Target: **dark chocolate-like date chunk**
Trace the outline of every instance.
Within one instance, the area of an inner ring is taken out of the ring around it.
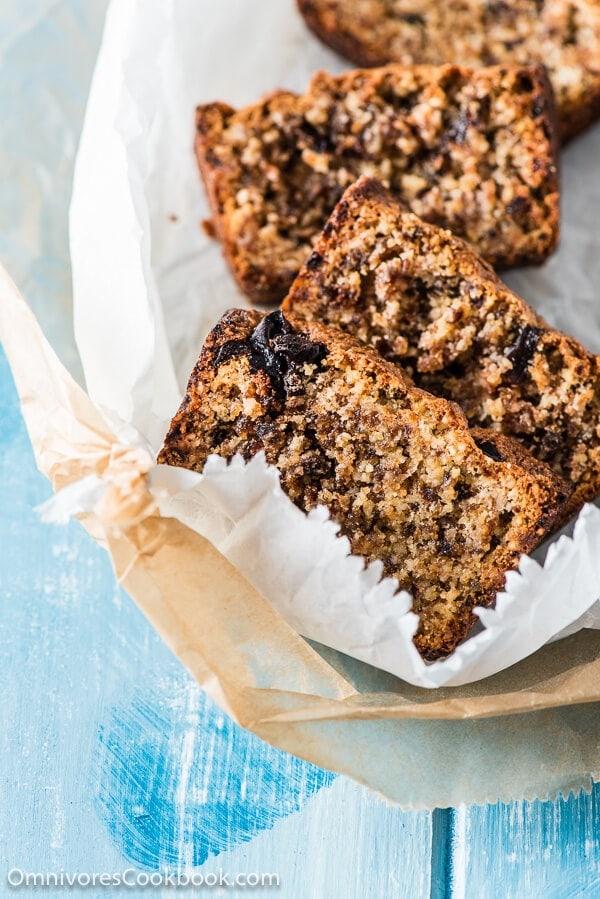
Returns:
[[[263,371],[269,376],[274,393],[282,400],[287,394],[296,395],[301,391],[298,368],[305,363],[320,364],[328,352],[324,344],[312,342],[307,336],[293,328],[279,309],[264,317],[248,338],[228,341],[220,347],[214,357],[213,364],[215,368],[232,358],[247,354],[252,372]]]
[[[512,364],[512,370],[507,373],[507,380],[514,384],[520,384],[526,377],[529,365],[535,353],[539,341],[540,329],[526,324],[519,334],[516,341],[510,348],[505,351],[505,356]]]
[[[493,443],[485,440],[474,440],[479,449],[488,457],[497,462],[503,462],[504,458],[494,445]]]

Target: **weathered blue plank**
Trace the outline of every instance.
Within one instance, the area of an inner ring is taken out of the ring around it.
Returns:
[[[448,899],[452,896],[453,824],[453,809],[438,808],[433,811],[432,816],[431,859],[430,894],[430,899]]]
[[[554,802],[526,801],[456,810],[453,814],[451,842],[452,854],[451,858],[453,895],[486,899],[519,899],[526,896],[530,899],[574,899],[578,897],[600,897],[600,785],[596,785],[589,795],[584,793]]]
[[[96,783],[98,810],[112,838],[120,851],[143,868],[201,866],[209,859],[272,828],[279,820],[302,810],[311,796],[334,782],[335,775],[271,748],[237,726],[199,689],[180,677],[164,680],[158,693],[138,685],[124,703],[112,706],[100,726],[92,778]]]

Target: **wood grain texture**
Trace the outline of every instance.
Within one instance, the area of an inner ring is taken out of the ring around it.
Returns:
[[[455,811],[452,830],[452,883],[454,896],[476,896],[482,899],[500,899],[526,896],[532,899],[569,899],[600,896],[600,786],[596,785],[590,794],[583,793],[553,803],[529,802],[500,803],[482,808],[460,808]]]

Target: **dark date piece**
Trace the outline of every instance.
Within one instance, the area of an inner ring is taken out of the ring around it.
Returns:
[[[510,348],[505,351],[505,356],[512,364],[512,370],[507,373],[507,380],[513,384],[519,384],[523,382],[527,375],[528,369],[537,348],[541,332],[539,328],[526,325],[519,334],[515,342]]]
[[[217,368],[230,359],[242,355],[248,355],[251,372],[263,371],[269,376],[273,390],[279,399],[284,399],[288,394],[296,395],[301,391],[300,368],[306,363],[319,365],[328,353],[324,344],[313,342],[304,334],[294,329],[279,309],[265,316],[248,338],[228,341],[219,348],[213,360],[213,366]]]
[[[475,442],[479,449],[488,457],[497,462],[503,462],[504,458],[501,454],[491,442],[484,440],[476,440]]]

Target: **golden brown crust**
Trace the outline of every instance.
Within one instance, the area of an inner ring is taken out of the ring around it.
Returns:
[[[195,150],[201,176],[206,189],[213,216],[211,220],[216,238],[220,240],[225,258],[240,288],[253,303],[270,305],[280,302],[298,270],[301,253],[293,257],[291,264],[280,263],[277,267],[261,265],[253,259],[253,254],[247,250],[246,225],[238,228],[232,220],[230,191],[236,189],[229,176],[230,172],[223,165],[214,149],[220,142],[228,123],[236,114],[236,110],[224,103],[217,102],[197,108]],[[283,91],[270,94],[266,101],[283,109],[296,103],[295,95]],[[252,222],[249,228],[254,229],[256,223]]]
[[[272,303],[282,299],[344,189],[362,174],[376,175],[419,215],[467,237],[492,264],[502,267],[543,261],[556,247],[559,229],[559,199],[556,142],[551,91],[543,68],[492,68],[474,71],[455,66],[390,66],[382,69],[352,72],[336,77],[319,72],[303,97],[280,90],[257,104],[237,111],[219,102],[202,106],[197,111],[196,155],[212,208],[216,230],[233,273],[242,290],[256,303]]]
[[[520,64],[539,62],[547,66],[556,93],[561,136],[565,142],[590,125],[600,114],[600,0],[498,0],[484,4],[478,0],[412,0],[404,12],[388,0],[298,0],[298,6],[310,29],[326,44],[359,66],[372,67],[394,62],[422,64],[458,63],[473,66],[495,63]]]
[[[531,552],[552,527],[563,499],[558,481],[545,465],[522,465],[524,451],[507,438],[481,431],[471,434],[460,407],[417,389],[401,370],[341,331],[274,312],[264,318],[259,312],[232,310],[224,316],[209,336],[188,385],[186,396],[171,425],[158,461],[201,471],[211,452],[229,458],[238,452],[247,460],[260,451],[279,469],[283,491],[305,512],[324,503],[358,555],[383,561],[384,571],[413,593],[415,610],[420,613],[420,627],[414,643],[428,659],[447,654],[466,636],[474,620],[472,610],[475,605],[490,605],[504,583],[505,571],[517,567],[521,553]]]
[[[525,447],[522,443],[495,430],[477,427],[470,428],[470,435],[480,450],[491,458],[513,464],[528,472],[541,482],[545,483],[550,490],[556,491],[560,507],[560,511],[555,521],[553,529],[554,531],[567,521],[569,516],[565,516],[565,510],[570,507],[573,490],[573,485],[550,467],[547,463],[535,458]]]
[[[337,326],[377,348],[384,356],[408,369],[420,386],[460,403],[471,425],[496,429],[522,441],[534,456],[549,463],[557,473],[577,486],[565,514],[571,515],[600,492],[600,358],[586,351],[576,340],[548,326],[522,299],[510,291],[472,248],[458,238],[417,218],[374,179],[363,179],[350,188],[339,203],[284,304],[284,311]]]

